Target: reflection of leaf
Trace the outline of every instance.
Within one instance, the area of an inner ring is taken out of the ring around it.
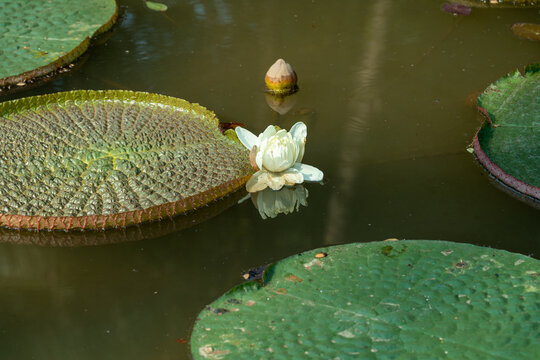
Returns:
[[[146,6],[150,9],[156,11],[165,11],[168,9],[167,5],[161,3],[149,1],[146,1]]]
[[[252,280],[234,288],[202,310],[192,332],[191,351],[195,360],[206,358],[200,349],[212,349],[213,353],[226,352],[231,359],[299,359],[303,358],[332,359],[431,359],[454,358],[465,349],[470,359],[514,358],[533,359],[538,352],[538,344],[535,340],[540,296],[540,278],[536,274],[540,261],[522,255],[465,244],[437,241],[404,241],[348,244],[308,251],[277,262],[265,269],[262,285]]]
[[[534,0],[454,0],[451,2],[463,4],[472,7],[477,7],[510,8],[533,7],[539,7],[538,1]]]
[[[461,4],[449,3],[445,3],[442,8],[444,12],[450,13],[456,15],[462,15],[466,16],[470,15],[471,11],[471,8],[465,5]]]
[[[516,23],[511,26],[512,32],[517,36],[521,38],[536,41],[540,41],[540,24],[526,23]]]
[[[0,65],[0,86],[12,85],[33,78],[48,74],[68,64],[85,52],[89,45],[91,37],[98,35],[108,30],[117,19],[117,8],[115,0],[71,0],[35,1],[2,0],[0,7],[0,18],[4,20],[9,19],[8,23],[3,24],[0,33]]]
[[[75,91],[22,99],[0,104],[0,140],[3,146],[0,161],[0,225],[17,228],[79,229],[118,227],[175,215],[200,207],[242,186],[252,172],[248,160],[248,152],[239,144],[222,135],[215,115],[201,106],[165,96],[127,91]]]
[[[477,134],[473,144],[477,158],[491,174],[507,185],[524,194],[540,200],[540,162],[537,158],[540,154],[540,95],[540,67],[537,63],[528,67],[524,76],[517,72],[508,75],[497,81],[488,87],[483,94],[478,97],[478,107],[483,114],[488,117],[489,121],[485,122]]]

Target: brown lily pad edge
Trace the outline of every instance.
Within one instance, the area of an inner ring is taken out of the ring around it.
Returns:
[[[0,79],[0,95],[11,93],[19,89],[31,84],[41,83],[50,80],[58,75],[65,73],[76,67],[75,61],[81,57],[88,49],[92,45],[98,41],[100,37],[111,31],[119,16],[119,9],[117,3],[115,12],[108,21],[95,31],[93,35],[83,40],[79,45],[63,56],[45,66],[40,67],[30,71]]]
[[[89,231],[28,231],[28,229],[18,229],[0,228],[0,244],[7,243],[22,245],[30,245],[48,247],[73,247],[96,246],[155,239],[174,233],[180,232],[218,216],[223,212],[235,205],[246,195],[247,191],[242,188],[195,210],[169,218],[166,218],[123,228]]]
[[[480,127],[476,133],[473,141],[474,155],[476,159],[489,174],[492,181],[497,187],[513,197],[526,203],[536,208],[540,209],[540,188],[526,183],[505,172],[489,158],[481,148],[478,138],[478,134],[482,127]],[[487,114],[484,109],[480,108],[478,109],[485,117]],[[490,121],[489,116],[486,121]]]
[[[140,210],[136,210],[114,214],[79,216],[72,217],[68,216],[49,216],[9,214],[0,214],[0,227],[22,230],[33,230],[37,231],[46,230],[59,230],[68,231],[77,230],[103,230],[113,228],[125,228],[130,226],[174,217],[178,215],[187,213],[200,208],[213,202],[217,199],[221,198],[230,193],[238,190],[245,184],[251,175],[233,180],[219,185],[199,194],[184,198],[177,201],[154,206]]]

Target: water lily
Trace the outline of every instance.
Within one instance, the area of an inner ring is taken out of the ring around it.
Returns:
[[[270,218],[274,218],[280,213],[288,214],[299,210],[300,206],[307,206],[308,190],[301,185],[298,185],[293,187],[285,187],[277,191],[272,190],[269,188],[259,192],[251,194],[253,203],[258,210],[263,219]]]
[[[301,163],[304,155],[307,132],[307,126],[301,122],[296,122],[288,133],[285,129],[278,130],[270,124],[258,137],[249,131],[241,127],[236,127],[235,131],[241,143],[251,151],[250,156],[251,165],[258,171],[247,182],[246,187],[249,192],[255,192],[263,190],[268,187],[273,190],[278,190],[285,186],[291,186],[307,181],[321,181],[323,177],[323,172],[312,166]]]

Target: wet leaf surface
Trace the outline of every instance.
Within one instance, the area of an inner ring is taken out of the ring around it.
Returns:
[[[537,335],[536,322],[540,315],[537,308],[540,297],[540,280],[537,273],[540,262],[528,257],[499,250],[452,242],[403,240],[396,242],[357,243],[317,249],[292,256],[269,266],[263,276],[263,285],[257,282],[247,282],[229,291],[200,313],[191,336],[191,351],[194,359],[297,359],[309,357],[322,359],[460,358],[488,359],[499,358],[533,358],[540,348],[533,338]],[[317,254],[328,254],[321,258]]]
[[[0,34],[0,87],[11,85],[24,86],[27,80],[46,75],[68,64],[85,52],[89,45],[91,37],[98,35],[108,30],[115,23],[117,16],[117,8],[115,0],[71,0],[33,1],[3,0],[0,4],[0,17],[3,22]]]
[[[126,91],[75,91],[5,102],[0,105],[0,139],[3,144],[0,156],[0,225],[17,228],[50,229],[80,229],[118,227],[175,215],[202,206],[242,186],[252,172],[248,162],[248,152],[238,143],[221,134],[215,114],[198,105],[179,99],[152,94]]]
[[[475,154],[484,167],[496,178],[519,192],[538,200],[540,199],[540,162],[536,160],[540,153],[540,101],[540,67],[537,63],[528,66],[524,75],[517,71],[506,76],[492,84],[478,98],[478,107],[480,111],[487,119],[479,131],[474,141]]]

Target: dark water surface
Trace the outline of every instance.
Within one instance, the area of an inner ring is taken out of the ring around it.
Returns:
[[[215,111],[222,121],[242,122],[256,134],[272,123],[287,128],[299,120],[309,125],[305,162],[325,171],[325,185],[308,184],[310,206],[290,215],[263,221],[250,202],[220,204],[229,209],[210,208],[204,213],[124,231],[77,235],[0,232],[0,239],[32,243],[50,241],[93,244],[100,242],[115,243],[101,246],[57,247],[0,243],[0,359],[189,359],[187,340],[198,311],[240,281],[243,271],[302,251],[326,245],[382,240],[388,238],[437,239],[478,244],[536,256],[540,256],[540,212],[494,187],[483,170],[465,150],[481,122],[474,109],[468,105],[468,98],[510,71],[540,59],[539,44],[516,38],[509,30],[514,22],[539,22],[539,9],[474,9],[469,17],[458,18],[440,11],[441,1],[428,0],[326,1],[166,1],[170,9],[164,13],[152,12],[140,1],[121,0],[119,24],[80,61],[76,69],[37,88],[26,89],[0,100],[77,89],[127,89],[160,93],[197,102]],[[293,65],[299,77],[300,92],[291,111],[282,117],[268,107],[265,99],[263,78],[268,67],[280,56]]]

